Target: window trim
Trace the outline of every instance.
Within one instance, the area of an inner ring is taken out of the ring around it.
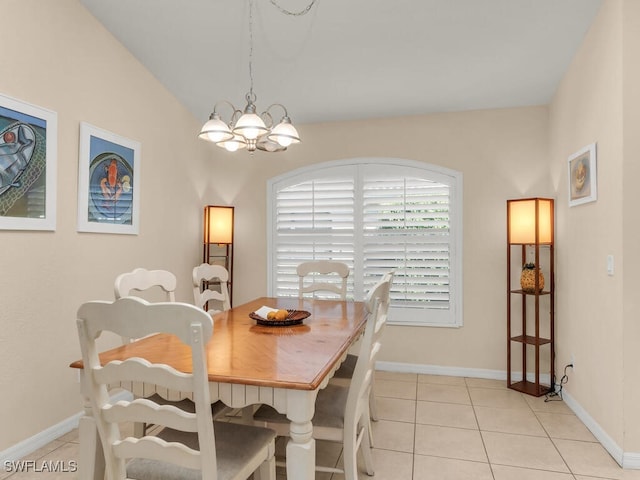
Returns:
[[[428,178],[450,185],[451,212],[450,223],[454,238],[450,244],[453,250],[450,257],[452,264],[450,268],[452,285],[451,290],[453,297],[450,302],[450,307],[453,311],[451,315],[453,321],[449,323],[428,321],[424,319],[415,321],[394,320],[394,308],[390,307],[389,318],[389,324],[393,325],[416,326],[427,326],[449,328],[460,328],[463,324],[463,176],[462,172],[425,162],[397,158],[375,157],[359,157],[315,163],[289,171],[267,180],[266,224],[267,252],[267,290],[269,296],[273,296],[275,291],[273,267],[273,249],[276,244],[276,232],[273,226],[276,195],[276,186],[284,181],[294,182],[297,176],[306,179],[315,172],[319,172],[336,167],[342,167],[366,165],[400,166],[414,168],[427,172]]]

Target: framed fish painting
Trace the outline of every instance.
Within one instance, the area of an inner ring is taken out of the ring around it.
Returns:
[[[77,230],[81,232],[89,232],[123,234],[139,234],[140,179],[140,143],[82,122],[80,128],[79,169],[78,212]]]
[[[56,179],[57,157],[57,113],[4,95],[0,95],[0,229],[15,230],[56,230]]]

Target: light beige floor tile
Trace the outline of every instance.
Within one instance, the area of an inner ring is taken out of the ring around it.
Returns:
[[[415,455],[413,480],[493,480],[491,469],[488,463],[476,462],[471,461],[427,456],[419,455]],[[395,477],[399,480],[401,478],[407,479],[410,477]]]
[[[471,405],[471,402],[467,388],[462,386],[458,386],[434,384],[418,384],[417,400],[451,403]]]
[[[492,465],[493,474],[495,480],[573,480],[574,478],[572,474],[545,471],[498,465]]]
[[[448,376],[443,375],[423,374],[419,374],[418,377],[418,383],[424,383],[446,385],[465,386],[465,382],[464,377]]]
[[[375,393],[376,397],[385,397],[407,399],[412,400],[416,400],[416,384],[412,382],[388,380],[376,380],[375,385]]]
[[[76,428],[66,434],[61,436],[56,440],[63,442],[71,442],[78,443],[79,441],[79,432],[78,428]]]
[[[506,380],[487,379],[479,378],[471,378],[467,377],[465,380],[467,387],[486,388],[507,389]]]
[[[565,439],[592,442],[598,442],[593,435],[579,419],[575,415],[538,412],[536,414],[538,418],[548,434],[552,438]]]
[[[384,397],[375,397],[378,418],[381,419],[404,422],[415,422],[416,414],[416,400],[410,400]]]
[[[514,409],[477,406],[474,408],[477,418],[480,430],[485,431],[490,431],[537,436],[547,436],[534,412],[529,409],[519,408]]]
[[[36,450],[30,454],[22,458],[22,460],[36,460],[61,447],[66,443],[59,440],[53,440],[53,441]]]
[[[463,428],[472,429],[479,429],[473,407],[469,405],[446,403],[418,401],[416,413],[416,423]]]
[[[372,422],[373,436],[374,445],[376,449],[388,450],[413,453],[414,438],[415,432],[415,425],[410,423],[389,421],[385,420],[380,420],[376,422]]]
[[[365,473],[363,461],[359,460],[359,465],[358,480],[411,480],[412,476],[412,453],[407,453],[374,449],[373,452],[374,470],[375,474],[372,478]],[[344,480],[344,474],[335,473],[331,480]]]
[[[574,474],[609,478],[614,479],[622,479],[623,471],[608,453],[601,444],[569,440],[554,439],[553,441],[569,467]]]
[[[481,432],[491,465],[495,464],[569,473],[567,466],[549,438],[510,434],[494,432]]]
[[[316,442],[316,463],[323,466],[334,467],[338,464],[342,451],[342,443],[318,440]],[[285,452],[286,450],[286,443],[285,445]]]
[[[559,397],[554,397],[549,401],[545,401],[545,396],[535,397],[528,395],[523,395],[524,399],[529,405],[533,411],[540,412],[573,414],[572,410],[563,402],[565,401],[557,400]]]
[[[520,392],[509,390],[501,390],[493,388],[468,388],[472,404],[475,406],[483,406],[501,408],[529,408],[527,403]]]
[[[415,444],[415,453],[417,454],[483,462],[487,462],[487,458],[479,431],[475,430],[447,427],[427,425],[416,425]]]
[[[401,381],[417,383],[418,374],[413,373],[395,372],[391,372],[376,370],[375,373],[375,380],[384,380]]]

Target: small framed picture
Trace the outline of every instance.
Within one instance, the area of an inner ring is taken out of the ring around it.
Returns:
[[[596,142],[583,148],[569,157],[568,162],[569,194],[569,206],[571,207],[597,200],[597,180],[596,157]]]
[[[0,229],[15,230],[44,230],[53,231],[56,227],[56,180],[57,158],[57,113],[5,96],[0,94]]]
[[[81,232],[89,232],[123,234],[139,234],[140,179],[140,143],[101,129],[83,122],[80,127],[79,171],[78,209],[77,230]]]

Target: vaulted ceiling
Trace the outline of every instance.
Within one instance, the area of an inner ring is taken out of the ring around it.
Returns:
[[[602,0],[318,0],[305,16],[294,16],[281,12],[303,10],[311,0],[253,0],[253,78],[259,111],[274,103],[285,104],[294,123],[305,123],[544,104],[548,103],[595,16]],[[88,10],[203,123],[218,100],[229,100],[241,109],[249,86],[249,0],[81,0]]]

